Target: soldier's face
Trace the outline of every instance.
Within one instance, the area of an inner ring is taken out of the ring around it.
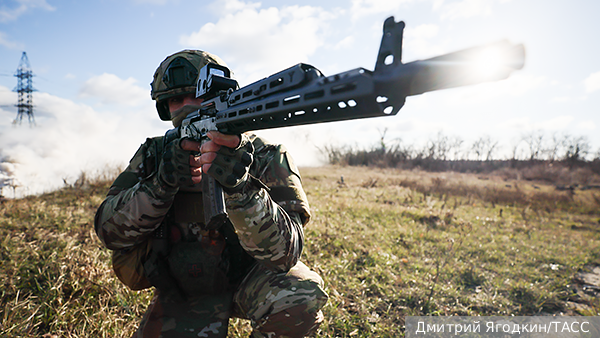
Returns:
[[[168,99],[167,102],[169,110],[173,118],[173,112],[174,112],[184,107],[189,105],[198,106],[203,102],[203,99],[196,98],[195,93],[185,94],[176,96]]]

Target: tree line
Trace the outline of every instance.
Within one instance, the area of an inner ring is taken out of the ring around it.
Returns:
[[[595,174],[600,174],[600,149],[593,151],[589,139],[585,136],[576,136],[556,133],[548,135],[540,131],[536,131],[524,134],[508,148],[503,148],[499,141],[487,135],[483,135],[471,142],[465,142],[461,137],[447,135],[440,131],[426,142],[421,145],[405,143],[398,139],[391,141],[386,140],[387,128],[380,132],[380,142],[365,150],[350,146],[326,146],[319,149],[330,164],[375,166],[384,167],[398,167],[409,169],[416,167],[434,171],[452,170],[462,172],[474,172],[491,171],[506,167],[522,168],[534,164],[553,164],[566,166],[570,168],[577,167],[589,167]]]

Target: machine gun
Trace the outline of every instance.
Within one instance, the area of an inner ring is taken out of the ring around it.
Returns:
[[[504,79],[513,71],[522,68],[524,64],[524,45],[514,45],[504,41],[489,45],[476,47],[424,60],[402,63],[402,46],[404,22],[395,22],[394,17],[389,17],[384,23],[381,43],[374,71],[358,68],[330,76],[323,76],[319,70],[310,65],[301,63],[239,89],[236,81],[230,78],[230,71],[225,67],[210,63],[200,70],[196,96],[204,99],[202,108],[186,117],[180,127],[166,132],[171,137],[189,138],[201,142],[207,141],[207,132],[213,130],[228,134],[239,134],[249,131],[336,121],[395,115],[404,105],[406,97],[442,89]],[[222,187],[215,179],[207,175],[202,179],[203,185],[205,224],[210,230],[219,227],[227,217]],[[493,66],[482,63],[481,58],[492,51],[505,61]]]

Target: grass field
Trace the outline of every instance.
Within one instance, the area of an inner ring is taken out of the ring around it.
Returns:
[[[318,337],[403,337],[404,316],[419,315],[532,315],[537,314],[600,315],[600,303],[593,294],[584,292],[574,278],[578,271],[600,263],[600,190],[557,191],[553,186],[528,181],[504,180],[496,176],[481,177],[465,174],[329,166],[320,168],[302,168],[303,183],[313,209],[313,217],[306,229],[306,244],[302,259],[324,278],[330,299],[324,310],[326,318]],[[121,285],[112,272],[109,251],[102,247],[93,231],[93,217],[111,182],[95,182],[34,197],[3,201],[0,205],[0,337],[129,337],[135,329],[151,295],[151,291],[133,292]],[[231,320],[230,337],[246,337],[250,331],[247,321]]]

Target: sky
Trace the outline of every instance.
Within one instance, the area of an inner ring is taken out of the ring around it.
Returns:
[[[0,194],[11,197],[42,193],[75,182],[83,173],[89,177],[108,174],[122,169],[147,137],[162,135],[172,125],[159,119],[149,93],[153,72],[166,56],[186,48],[207,50],[225,60],[242,87],[300,62],[311,64],[328,76],[360,67],[373,71],[381,39],[384,20],[391,16],[406,23],[403,47],[403,62],[420,60],[478,45],[504,40],[525,45],[526,65],[507,80],[434,92],[408,98],[404,106],[396,116],[271,130],[259,133],[274,142],[285,144],[301,167],[320,165],[325,159],[320,149],[326,146],[374,147],[385,134],[385,142],[420,145],[440,135],[463,139],[465,149],[478,138],[487,137],[498,142],[498,154],[509,153],[527,135],[543,135],[546,141],[557,135],[581,136],[591,145],[591,154],[600,149],[600,46],[596,36],[600,29],[600,2],[588,0],[395,0],[262,1],[226,0],[205,1],[183,0],[0,0],[0,187]],[[33,73],[35,126],[14,126],[17,79],[14,75],[25,50]]]

